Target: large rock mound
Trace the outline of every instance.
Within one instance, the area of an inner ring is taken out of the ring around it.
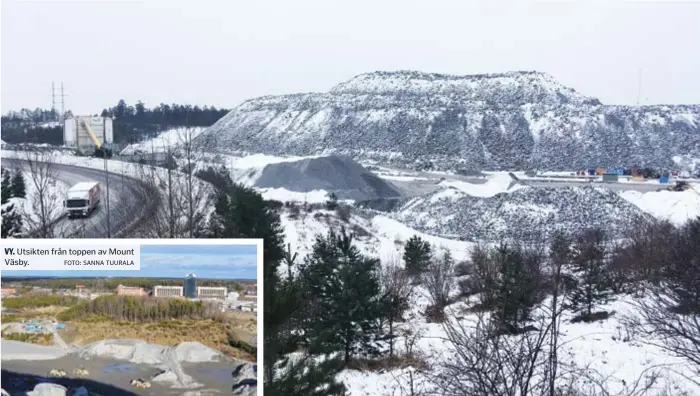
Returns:
[[[602,228],[615,238],[636,225],[652,221],[653,217],[649,215],[608,189],[590,186],[561,188],[526,188],[489,197],[474,197],[455,189],[439,191],[423,197],[411,199],[396,209],[390,216],[422,232],[443,237],[471,241],[498,242],[511,239],[538,242],[542,238],[547,239],[556,230],[575,232],[588,228]]]
[[[339,199],[347,199],[360,201],[384,198],[394,198],[402,195],[397,188],[390,183],[378,177],[350,158],[343,156],[330,155],[330,156],[304,159],[294,162],[275,163],[265,166],[259,178],[255,181],[255,186],[261,188],[284,188],[291,191],[302,192],[309,192],[315,190],[324,190],[330,193],[334,193]]]
[[[196,139],[209,150],[234,152],[241,151],[270,154],[312,155],[332,152],[346,154],[356,159],[373,159],[416,167],[499,169],[576,169],[594,166],[673,166],[672,157],[678,155],[700,156],[700,105],[648,106],[606,106],[563,85],[547,74],[538,72],[518,72],[484,75],[458,76],[402,71],[366,73],[340,84],[327,93],[296,94],[252,99],[241,104]]]

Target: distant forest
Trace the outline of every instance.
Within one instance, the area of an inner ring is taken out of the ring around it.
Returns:
[[[178,126],[207,127],[212,125],[231,110],[219,109],[213,106],[197,106],[173,104],[161,104],[152,108],[147,108],[143,102],[139,101],[133,105],[129,105],[122,99],[115,106],[105,109],[99,114],[92,115],[114,116],[114,143],[123,144],[135,143],[154,136],[159,132]],[[34,110],[24,109],[17,111],[11,111],[2,116],[2,140],[10,144],[27,143],[63,145],[63,127],[56,122],[59,118],[59,114],[55,111],[38,108]],[[73,116],[71,112],[67,111],[65,116]]]
[[[83,285],[91,289],[100,288],[107,290],[114,290],[120,284],[125,286],[142,287],[147,289],[151,289],[156,285],[162,285],[166,286],[170,285],[181,286],[184,284],[184,279],[135,278],[110,278],[106,279],[90,278],[91,279],[71,278],[37,279],[15,278],[2,278],[3,288],[12,283],[20,282],[24,286],[35,286],[55,289],[73,289],[78,285]],[[255,281],[207,279],[197,279],[198,286],[222,287],[226,287],[230,290],[243,291],[243,284],[256,282]]]

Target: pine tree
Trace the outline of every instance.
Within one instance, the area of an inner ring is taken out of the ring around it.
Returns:
[[[326,208],[329,210],[334,210],[337,208],[338,204],[338,199],[336,195],[336,194],[331,192],[329,195],[329,198],[326,203]]]
[[[2,207],[1,219],[2,223],[1,230],[1,238],[17,238],[22,236],[22,224],[23,224],[21,215],[17,211],[14,204],[7,204]]]
[[[317,236],[312,253],[307,258],[302,268],[305,284],[310,298],[314,300],[318,311],[314,321],[316,325],[312,334],[321,340],[326,348],[323,352],[328,352],[340,350],[343,354],[345,364],[349,363],[352,356],[361,351],[371,354],[379,353],[373,341],[381,331],[378,325],[378,320],[382,315],[382,309],[378,271],[380,266],[378,260],[363,257],[343,228],[340,234],[331,231],[325,236]]]
[[[568,308],[574,312],[579,313],[584,320],[591,317],[594,308],[599,305],[607,303],[611,294],[608,269],[606,259],[606,237],[603,230],[595,229],[583,233],[577,240],[574,247],[572,272],[578,277],[577,283],[569,298]]]
[[[331,359],[319,364],[308,354],[299,359],[290,360],[288,354],[298,351],[299,341],[291,325],[303,311],[304,302],[301,297],[302,285],[297,278],[282,279],[278,272],[279,264],[285,257],[283,231],[278,213],[254,190],[233,183],[228,174],[218,175],[222,182],[216,195],[215,208],[210,218],[210,236],[216,238],[263,238],[263,257],[264,329],[264,391],[265,395],[318,396],[324,395],[339,396],[345,395],[345,387],[336,381],[335,377],[342,367],[342,363],[337,359]]]
[[[0,194],[2,205],[3,205],[9,201],[9,199],[13,197],[12,190],[11,176],[9,172],[2,168],[1,196]]]
[[[416,275],[422,273],[427,269],[431,259],[432,249],[430,243],[415,235],[406,242],[403,257],[406,266],[406,270],[412,275]]]
[[[13,197],[22,198],[26,198],[26,187],[24,177],[21,171],[17,170],[14,174],[11,182],[12,194]]]
[[[536,252],[526,250],[518,246],[512,247],[503,244],[495,249],[492,254],[498,269],[499,275],[494,285],[496,289],[495,298],[496,310],[496,318],[510,331],[517,331],[520,324],[528,320],[531,311],[538,298],[538,288],[541,277],[541,271],[540,266],[541,258]]]

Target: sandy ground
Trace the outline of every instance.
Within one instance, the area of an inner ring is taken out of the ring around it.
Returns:
[[[116,360],[99,358],[88,360],[81,359],[73,355],[69,355],[53,360],[27,361],[2,361],[2,387],[10,393],[30,390],[37,382],[55,382],[70,388],[81,386],[100,394],[117,396],[128,395],[143,395],[156,396],[183,395],[186,391],[199,392],[201,396],[225,393],[230,393],[234,383],[231,373],[236,366],[232,363],[184,363],[183,367],[186,373],[203,386],[198,388],[190,389],[173,389],[163,384],[152,382],[152,387],[148,389],[137,389],[129,384],[130,380],[136,378],[149,379],[161,371],[149,365],[141,364],[135,364]],[[68,373],[68,377],[60,379],[45,379],[46,375],[52,369],[63,369]],[[85,379],[73,377],[72,372],[77,368],[86,368],[91,374]]]

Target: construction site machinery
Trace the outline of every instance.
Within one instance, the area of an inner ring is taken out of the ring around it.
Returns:
[[[669,187],[670,192],[671,191],[675,191],[679,192],[688,190],[692,187],[691,186],[688,182],[684,181],[677,181],[675,185],[676,186]]]
[[[83,118],[82,121],[87,131],[90,138],[95,146],[94,157],[103,158],[112,158],[112,150],[108,148],[103,147],[103,144],[99,140],[94,132],[93,132],[91,127],[87,120]]]
[[[688,190],[692,187],[691,186],[688,182],[684,181],[676,181],[675,185],[670,186],[666,188],[659,189],[656,191],[667,191],[680,192]]]

